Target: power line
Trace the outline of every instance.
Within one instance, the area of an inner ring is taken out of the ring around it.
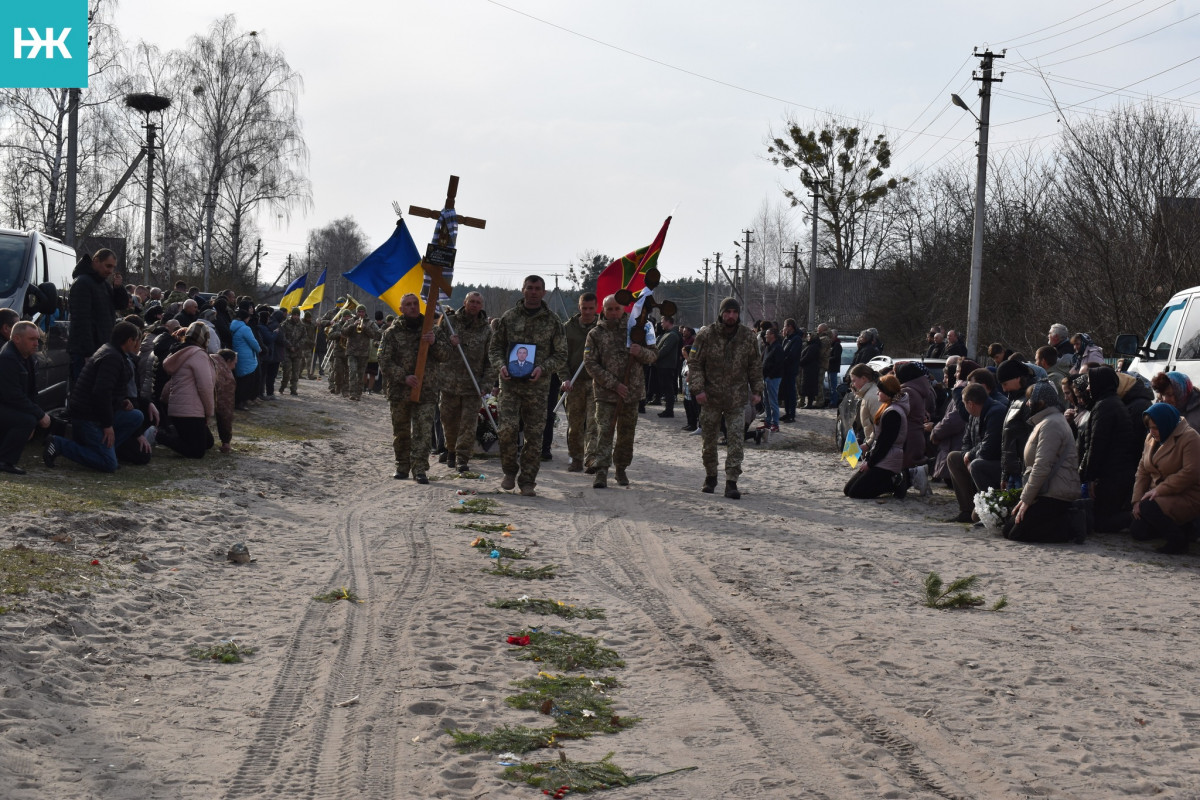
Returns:
[[[1067,19],[1040,29],[996,43],[998,45],[1008,45],[1021,39],[1041,33],[1072,21],[1091,12],[1117,1],[1115,0],[1108,0],[1096,6],[1079,13]],[[1139,0],[1140,3],[1145,0]]]
[[[1178,20],[1167,24],[1156,29],[1132,38],[1086,54],[1043,65],[1036,64],[1028,60],[1019,63],[1025,63],[1035,67],[1048,68],[1078,60],[1085,59],[1134,42],[1200,16],[1200,11]],[[1076,46],[1097,37],[1093,36],[1080,42],[1041,54],[1035,58],[1040,58]]]
[[[1052,83],[1059,83],[1073,88],[1102,89],[1120,92],[1119,88],[1083,79],[1063,76],[1057,76],[1041,73],[1036,69],[1024,67],[1017,67],[1012,71],[1038,77]],[[1157,94],[1145,92],[1132,92],[1128,94],[1119,96],[1142,100],[1147,99],[1169,103],[1178,104],[1188,108],[1200,108],[1200,104],[1184,102],[1182,97],[1174,98],[1167,96],[1174,92],[1200,80],[1199,76],[1165,91],[1161,94]]]
[[[1146,2],[1146,0],[1136,0],[1136,2],[1112,12],[1069,29],[1037,40],[1022,43],[1021,46],[1025,47],[1059,37],[1096,23],[1102,20],[1120,13],[1128,9]],[[1134,18],[1122,24],[1123,25],[1128,24],[1141,17],[1134,17]],[[1177,1],[1175,0],[1167,0],[1169,1],[1163,5],[1168,5]],[[1146,13],[1152,13],[1156,8]],[[1075,45],[1067,45],[1069,47]],[[1158,8],[1164,7],[1163,6],[1159,6]],[[1086,39],[1082,41],[1087,41]]]

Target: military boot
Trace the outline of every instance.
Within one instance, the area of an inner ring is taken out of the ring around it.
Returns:
[[[393,475],[393,478],[399,480],[406,480],[408,477],[408,471],[397,466]]]
[[[594,475],[593,488],[598,489],[607,488],[607,469],[597,469]]]
[[[702,492],[707,493],[714,493],[717,482],[717,476],[713,475],[706,476],[704,484],[702,488]]]
[[[617,466],[615,472],[616,483],[620,486],[629,486],[629,481],[624,467]]]
[[[583,468],[582,460],[577,458],[572,458],[567,469],[568,472],[582,472]]]
[[[501,488],[505,490],[511,490],[515,488],[516,484],[516,475],[506,473],[503,478],[501,484]]]
[[[736,481],[727,480],[725,485],[724,496],[731,499],[740,499],[741,494],[737,487]]]
[[[443,464],[447,464],[449,461],[449,455],[448,451],[443,451],[439,456],[438,463]]]
[[[469,462],[463,461],[458,463],[456,468],[458,473],[463,474],[469,472]]]

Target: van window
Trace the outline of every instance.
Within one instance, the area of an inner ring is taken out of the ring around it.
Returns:
[[[22,236],[0,235],[0,297],[6,297],[12,295],[18,286],[25,278],[25,257],[28,239]]]
[[[1186,319],[1180,331],[1178,339],[1180,343],[1176,356],[1176,360],[1200,360],[1200,304],[1193,302]]]
[[[1183,310],[1187,302],[1186,298],[1178,303],[1164,308],[1160,314],[1148,339],[1147,349],[1152,359],[1167,359],[1170,355],[1171,348],[1175,340],[1184,316]]]

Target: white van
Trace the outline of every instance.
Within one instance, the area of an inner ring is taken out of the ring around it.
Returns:
[[[66,352],[67,326],[57,319],[60,292],[64,296],[72,281],[72,274],[77,262],[74,250],[56,239],[36,231],[20,231],[0,229],[0,308],[14,309],[23,319],[36,321],[46,334],[39,356],[38,383],[40,405],[48,411],[65,406],[69,371],[69,357]]]
[[[1195,385],[1200,385],[1200,285],[1176,293],[1164,306],[1154,321],[1144,341],[1139,343],[1137,335],[1125,334],[1118,336],[1115,347],[1117,354],[1123,356],[1135,356],[1128,371],[1143,377],[1148,381],[1158,372],[1177,371],[1188,375]]]

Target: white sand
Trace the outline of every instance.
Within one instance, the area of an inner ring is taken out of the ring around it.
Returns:
[[[1157,556],[1149,547],[1112,537],[1066,546],[1012,544],[971,527],[938,523],[954,511],[948,489],[927,500],[852,502],[840,494],[848,470],[831,451],[832,412],[806,412],[766,449],[748,445],[741,502],[701,493],[700,440],[678,430],[684,420],[642,416],[630,488],[591,489],[589,476],[568,474],[561,437],[540,476],[537,499],[504,494],[498,519],[449,514],[459,487],[497,488],[498,462],[480,460],[486,481],[393,482],[386,404],[377,396],[346,404],[306,381],[302,393],[251,413],[260,420],[327,409],[346,423],[334,439],[276,444],[232,457],[210,456],[211,481],[189,483],[196,497],[116,512],[8,516],[0,544],[69,550],[116,567],[123,580],[87,593],[29,595],[25,611],[0,616],[0,796],[10,800],[76,798],[541,798],[534,788],[502,781],[494,754],[462,754],[441,731],[448,726],[483,731],[500,724],[548,725],[547,718],[505,706],[511,680],[534,675],[537,666],[510,657],[507,634],[552,619],[487,608],[488,600],[530,594],[606,609],[607,620],[554,621],[555,627],[600,637],[626,659],[617,709],[644,721],[621,734],[563,743],[572,759],[600,758],[608,751],[629,772],[657,772],[696,764],[700,769],[618,792],[625,798],[1087,798],[1200,796],[1200,697],[1197,558]],[[457,523],[497,519],[519,525],[511,545],[531,548],[530,564],[559,564],[556,580],[530,583],[485,575],[487,560]],[[1008,595],[1005,611],[934,611],[921,605],[923,577],[934,569],[946,580],[977,573],[988,601]],[[187,658],[188,647],[230,638],[259,650],[242,664],[201,663]],[[316,603],[312,596],[345,585],[366,599],[362,605]],[[257,562],[236,567],[223,554],[238,540],[246,542]],[[65,532],[73,546],[48,540]],[[38,465],[34,478],[55,479]]]

